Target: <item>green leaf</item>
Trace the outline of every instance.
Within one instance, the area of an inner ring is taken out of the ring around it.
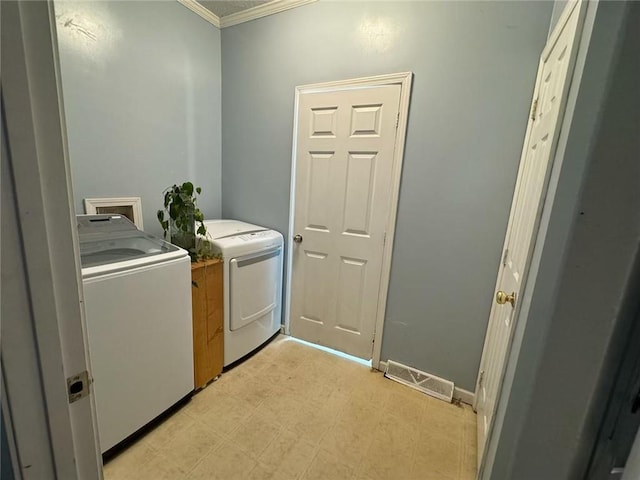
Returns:
[[[172,242],[180,242],[177,244],[194,244],[189,240],[194,238],[196,227],[199,234],[206,234],[206,228],[203,223],[204,217],[203,213],[199,210],[196,204],[196,195],[199,195],[203,190],[199,187],[195,188],[193,182],[187,181],[180,185],[175,184],[163,191],[163,202],[165,210],[158,210],[157,215],[158,219],[164,230],[165,239],[169,233]],[[191,258],[195,260],[199,254],[194,251],[190,251]]]
[[[179,214],[179,206],[175,201],[169,205],[169,215],[171,219],[175,220],[178,218]]]

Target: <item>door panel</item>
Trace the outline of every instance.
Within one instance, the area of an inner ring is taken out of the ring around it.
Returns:
[[[337,303],[336,322],[337,328],[353,333],[357,334],[361,333],[362,328],[362,310],[367,261],[362,259],[357,259],[341,257],[339,276],[339,280],[337,286]]]
[[[301,309],[301,319],[318,324],[322,324],[326,321],[327,313],[327,304],[325,300],[328,295],[328,285],[323,280],[330,276],[330,262],[326,253],[313,252],[306,250],[302,260],[303,264],[300,269],[304,274],[303,283],[304,285]]]
[[[308,194],[307,205],[307,223],[306,228],[329,232],[329,218],[331,213],[329,210],[329,205],[325,200],[331,193],[331,181],[330,177],[334,152],[309,152],[309,163],[307,187]]]
[[[299,100],[296,162],[294,232],[302,237],[302,242],[294,244],[291,301],[291,332],[294,336],[367,359],[371,359],[381,273],[385,231],[391,207],[392,172],[401,85],[381,86],[329,92],[301,94]]]
[[[491,427],[501,388],[507,356],[518,311],[520,296],[523,290],[537,231],[552,162],[569,85],[571,59],[575,57],[578,20],[581,9],[572,4],[573,10],[563,25],[559,25],[560,33],[552,36],[551,44],[546,47],[541,59],[534,95],[534,106],[527,130],[507,230],[502,261],[499,267],[496,290],[515,296],[514,302],[493,302],[476,389],[476,407],[478,414],[478,463],[482,458],[486,440]]]
[[[376,152],[370,153],[350,153],[348,157],[344,212],[343,234],[350,235],[357,235],[369,237],[370,221],[371,219],[374,188]]]

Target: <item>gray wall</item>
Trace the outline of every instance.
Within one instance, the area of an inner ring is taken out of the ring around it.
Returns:
[[[3,480],[13,480],[14,478],[13,470],[8,442],[6,432],[4,418],[4,412],[2,412],[0,420],[0,478]]]
[[[569,0],[555,0],[552,12],[551,17],[549,28],[549,37],[556,25],[565,8],[569,2]]]
[[[459,387],[473,391],[487,322],[539,57],[546,39],[553,3],[544,2],[321,2],[222,30],[223,120],[222,215],[269,226],[287,234],[294,92],[295,85],[411,70],[415,74],[411,102],[390,287],[381,359],[393,359],[455,381]],[[385,34],[377,34],[377,25],[385,27]]]
[[[579,53],[538,239],[508,367],[495,426],[496,432],[490,444],[484,479],[582,479],[602,416],[603,404],[614,377],[611,367],[614,359],[620,356],[624,337],[633,319],[631,305],[637,303],[639,297],[637,271],[640,236],[640,174],[639,103],[640,61],[636,53],[640,47],[640,3],[603,2],[589,4]]]
[[[622,480],[634,480],[640,477],[640,429],[637,435],[630,455],[627,463],[625,467],[625,471]]]
[[[0,479],[12,480],[14,478],[6,432],[4,417],[4,410],[8,407],[5,405],[0,405]],[[7,159],[9,154],[8,143],[6,136],[4,110],[0,114],[1,125],[0,123],[0,152],[2,156],[2,159]],[[3,173],[2,171],[3,181],[7,181],[3,179],[8,175],[5,169],[9,165],[9,161],[5,163],[2,163]],[[0,388],[5,388],[4,382],[0,382]]]
[[[63,88],[75,202],[78,213],[84,213],[82,200],[88,197],[138,196],[142,198],[145,229],[153,234],[162,232],[154,214],[162,205],[162,190],[174,183],[191,180],[204,189],[199,204],[207,218],[220,217],[221,132],[220,31],[176,1],[78,2],[55,1]]]

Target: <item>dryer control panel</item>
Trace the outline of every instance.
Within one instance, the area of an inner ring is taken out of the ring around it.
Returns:
[[[236,236],[244,241],[250,241],[262,238],[269,237],[273,236],[273,232],[269,231],[261,231],[259,232],[255,232]]]

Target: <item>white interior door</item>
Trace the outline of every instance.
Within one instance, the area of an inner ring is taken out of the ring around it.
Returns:
[[[577,48],[576,34],[580,9],[573,3],[566,10],[542,54],[534,94],[532,112],[526,134],[506,236],[503,257],[498,272],[495,301],[492,306],[476,390],[476,407],[478,414],[478,462],[480,463],[495,410],[504,372],[504,368],[518,309],[518,301],[523,288],[537,231],[547,183],[564,107],[574,55]]]
[[[294,242],[291,287],[291,332],[293,336],[366,359],[372,359],[372,354],[386,229],[392,203],[392,175],[401,88],[399,84],[317,93],[302,93],[299,98],[295,176]]]

